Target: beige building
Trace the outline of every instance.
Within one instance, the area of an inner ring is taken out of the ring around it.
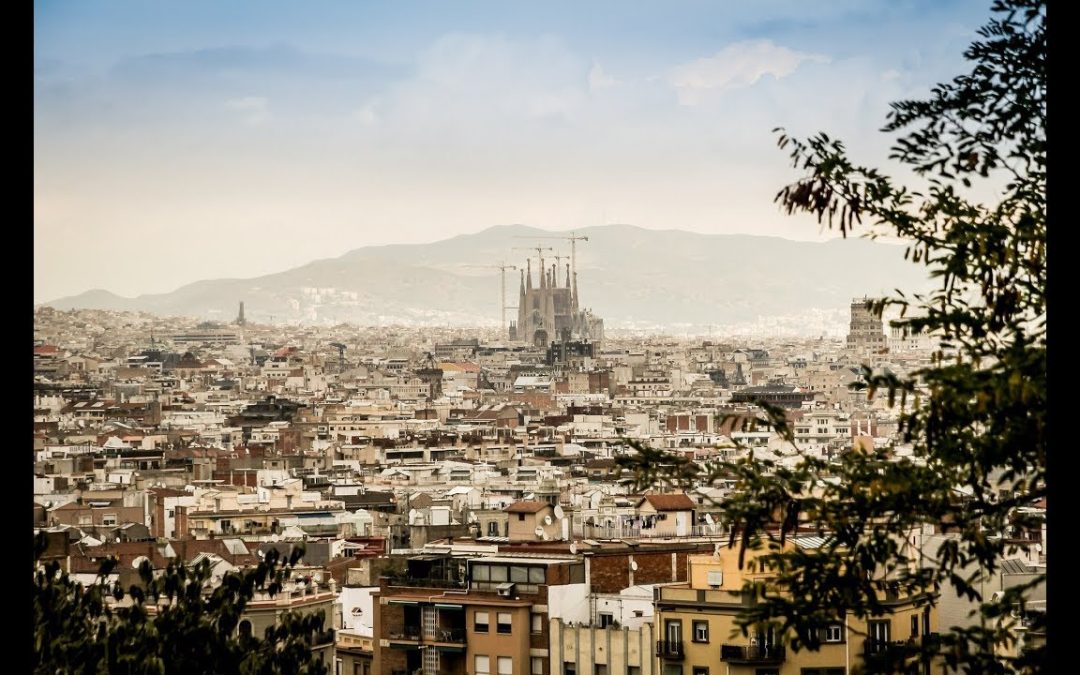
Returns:
[[[568,624],[558,619],[551,619],[549,623],[551,672],[566,675],[653,675],[656,671],[656,661],[652,650],[655,638],[652,623],[645,623],[634,629],[612,626],[600,627]]]
[[[751,561],[765,551],[746,551],[747,563],[739,569],[737,544],[730,547],[720,545],[714,555],[693,555],[688,557],[688,582],[657,586],[655,623],[658,633],[655,652],[661,675],[846,675],[864,667],[867,661],[896,653],[936,635],[938,629],[936,608],[919,604],[928,597],[882,596],[885,613],[867,620],[849,616],[821,627],[821,646],[817,651],[787,649],[785,637],[767,629],[752,631],[744,638],[734,621],[748,600],[742,590],[745,580],[767,580],[769,573],[750,573]],[[785,547],[817,548],[823,541],[816,537],[797,537],[786,541]],[[911,659],[908,665],[917,673],[931,673],[931,664]]]
[[[641,523],[640,528],[642,536],[687,536],[693,533],[696,505],[686,494],[679,493],[675,494],[652,494],[643,496],[636,505],[637,516]]]
[[[509,505],[505,510],[508,515],[509,521],[508,531],[510,542],[557,540],[562,538],[561,525],[555,514],[554,508],[550,503],[543,501],[518,501]]]

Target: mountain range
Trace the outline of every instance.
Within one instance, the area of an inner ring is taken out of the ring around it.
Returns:
[[[607,325],[733,324],[771,316],[793,316],[809,310],[845,310],[853,297],[929,288],[925,267],[904,260],[903,246],[858,238],[811,242],[752,235],[701,234],[677,230],[655,230],[626,225],[604,225],[574,230],[589,241],[577,241],[577,270],[581,305],[604,319]],[[225,278],[194,282],[167,293],[126,298],[98,289],[44,303],[58,309],[104,309],[137,311],[229,321],[236,317],[239,301],[244,301],[248,320],[332,323],[443,325],[494,325],[499,319],[499,271],[492,266],[504,262],[522,269],[531,254],[536,282],[535,246],[553,247],[544,252],[547,267],[559,256],[559,281],[562,285],[570,253],[569,241],[556,239],[569,234],[510,224],[426,244],[368,246],[277,273],[247,279]],[[506,271],[506,305],[517,304],[520,271]],[[507,319],[516,318],[516,310],[509,309]]]

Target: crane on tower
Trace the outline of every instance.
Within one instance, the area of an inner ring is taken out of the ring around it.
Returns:
[[[542,239],[560,239],[570,241],[571,245],[571,271],[576,279],[576,241],[589,241],[588,235],[576,235],[576,232],[571,231],[568,236],[545,235],[541,236],[525,235],[513,235],[517,238]]]

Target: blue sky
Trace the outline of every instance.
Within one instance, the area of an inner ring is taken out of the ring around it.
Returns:
[[[856,159],[887,166],[888,137],[878,132],[891,100],[924,96],[932,85],[964,71],[962,53],[989,14],[989,3],[963,0],[794,2],[455,2],[103,1],[52,0],[35,3],[35,301],[100,287],[127,296],[168,291],[196,279],[263,275],[370,244],[425,242],[512,222],[559,230],[611,222],[716,233],[755,233],[801,239],[827,237],[811,219],[781,215],[771,198],[794,175],[770,130],[780,125],[801,136],[820,130],[845,139]]]

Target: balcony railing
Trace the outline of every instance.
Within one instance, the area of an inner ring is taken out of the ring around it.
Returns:
[[[449,588],[454,589],[467,587],[465,581],[428,578],[414,578],[402,576],[393,576],[391,577],[382,577],[381,580],[386,586],[409,587],[434,588]]]
[[[782,663],[786,657],[785,646],[768,644],[760,645],[737,645],[723,644],[721,648],[721,660],[734,663]]]
[[[658,641],[656,644],[656,656],[667,659],[676,660],[682,660],[684,656],[683,642],[679,641]]]
[[[466,630],[463,628],[437,628],[433,635],[425,637],[425,640],[435,642],[458,643],[464,643],[466,640]]]
[[[328,644],[331,644],[335,642],[335,630],[331,628],[321,631],[316,632],[313,637],[313,646]]]
[[[405,627],[399,630],[389,632],[388,638],[392,640],[400,640],[419,641],[421,638],[421,633],[419,627]]]
[[[901,640],[897,641],[890,641],[868,638],[864,641],[863,654],[866,659],[891,662],[900,661],[916,656],[920,648],[912,641]]]

